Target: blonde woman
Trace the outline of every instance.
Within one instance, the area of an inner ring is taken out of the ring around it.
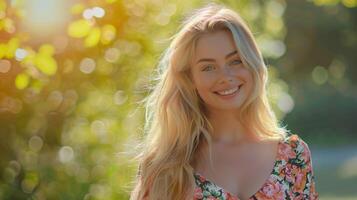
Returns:
[[[263,199],[317,199],[318,195],[315,188],[311,157],[308,146],[298,135],[289,133],[285,128],[280,126],[269,104],[266,93],[267,75],[267,68],[249,28],[237,13],[221,5],[211,4],[197,10],[186,19],[163,56],[159,65],[157,81],[153,90],[146,100],[146,135],[139,158],[139,169],[135,187],[131,194],[131,200],[147,199],[151,200],[216,199],[244,200]]]

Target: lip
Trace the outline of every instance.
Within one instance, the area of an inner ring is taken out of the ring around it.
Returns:
[[[218,94],[218,92],[214,92],[216,95],[223,99],[230,99],[237,95],[240,91],[241,88],[243,84],[242,84],[238,86],[238,90],[235,92],[229,95],[223,95],[225,96]]]

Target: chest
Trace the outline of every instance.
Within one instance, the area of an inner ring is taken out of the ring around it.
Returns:
[[[203,158],[197,164],[195,170],[205,177],[207,179],[226,191],[235,196],[237,196],[242,200],[247,199],[256,193],[264,184],[271,174],[275,163],[278,143],[270,143],[265,145],[255,145],[240,147],[231,147],[217,146],[212,149],[212,166],[208,157]]]

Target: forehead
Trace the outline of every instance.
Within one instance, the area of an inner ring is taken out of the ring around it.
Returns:
[[[207,33],[203,34],[197,41],[195,51],[194,61],[196,61],[202,58],[216,58],[218,59],[222,57],[223,58],[228,54],[236,50],[237,50],[231,32],[227,30],[220,30],[215,32]]]

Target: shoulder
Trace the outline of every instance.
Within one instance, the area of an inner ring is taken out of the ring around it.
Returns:
[[[308,144],[300,137],[296,134],[289,134],[284,138],[280,144],[279,153],[279,159],[277,162],[277,167],[275,168],[275,172],[277,180],[284,185],[285,188],[288,188],[291,199],[318,199],[318,195],[315,189],[315,184],[310,150]]]
[[[299,165],[310,162],[311,158],[311,153],[308,145],[299,135],[295,134],[289,134],[283,139],[282,146],[279,153],[281,157],[288,162],[292,162]]]

